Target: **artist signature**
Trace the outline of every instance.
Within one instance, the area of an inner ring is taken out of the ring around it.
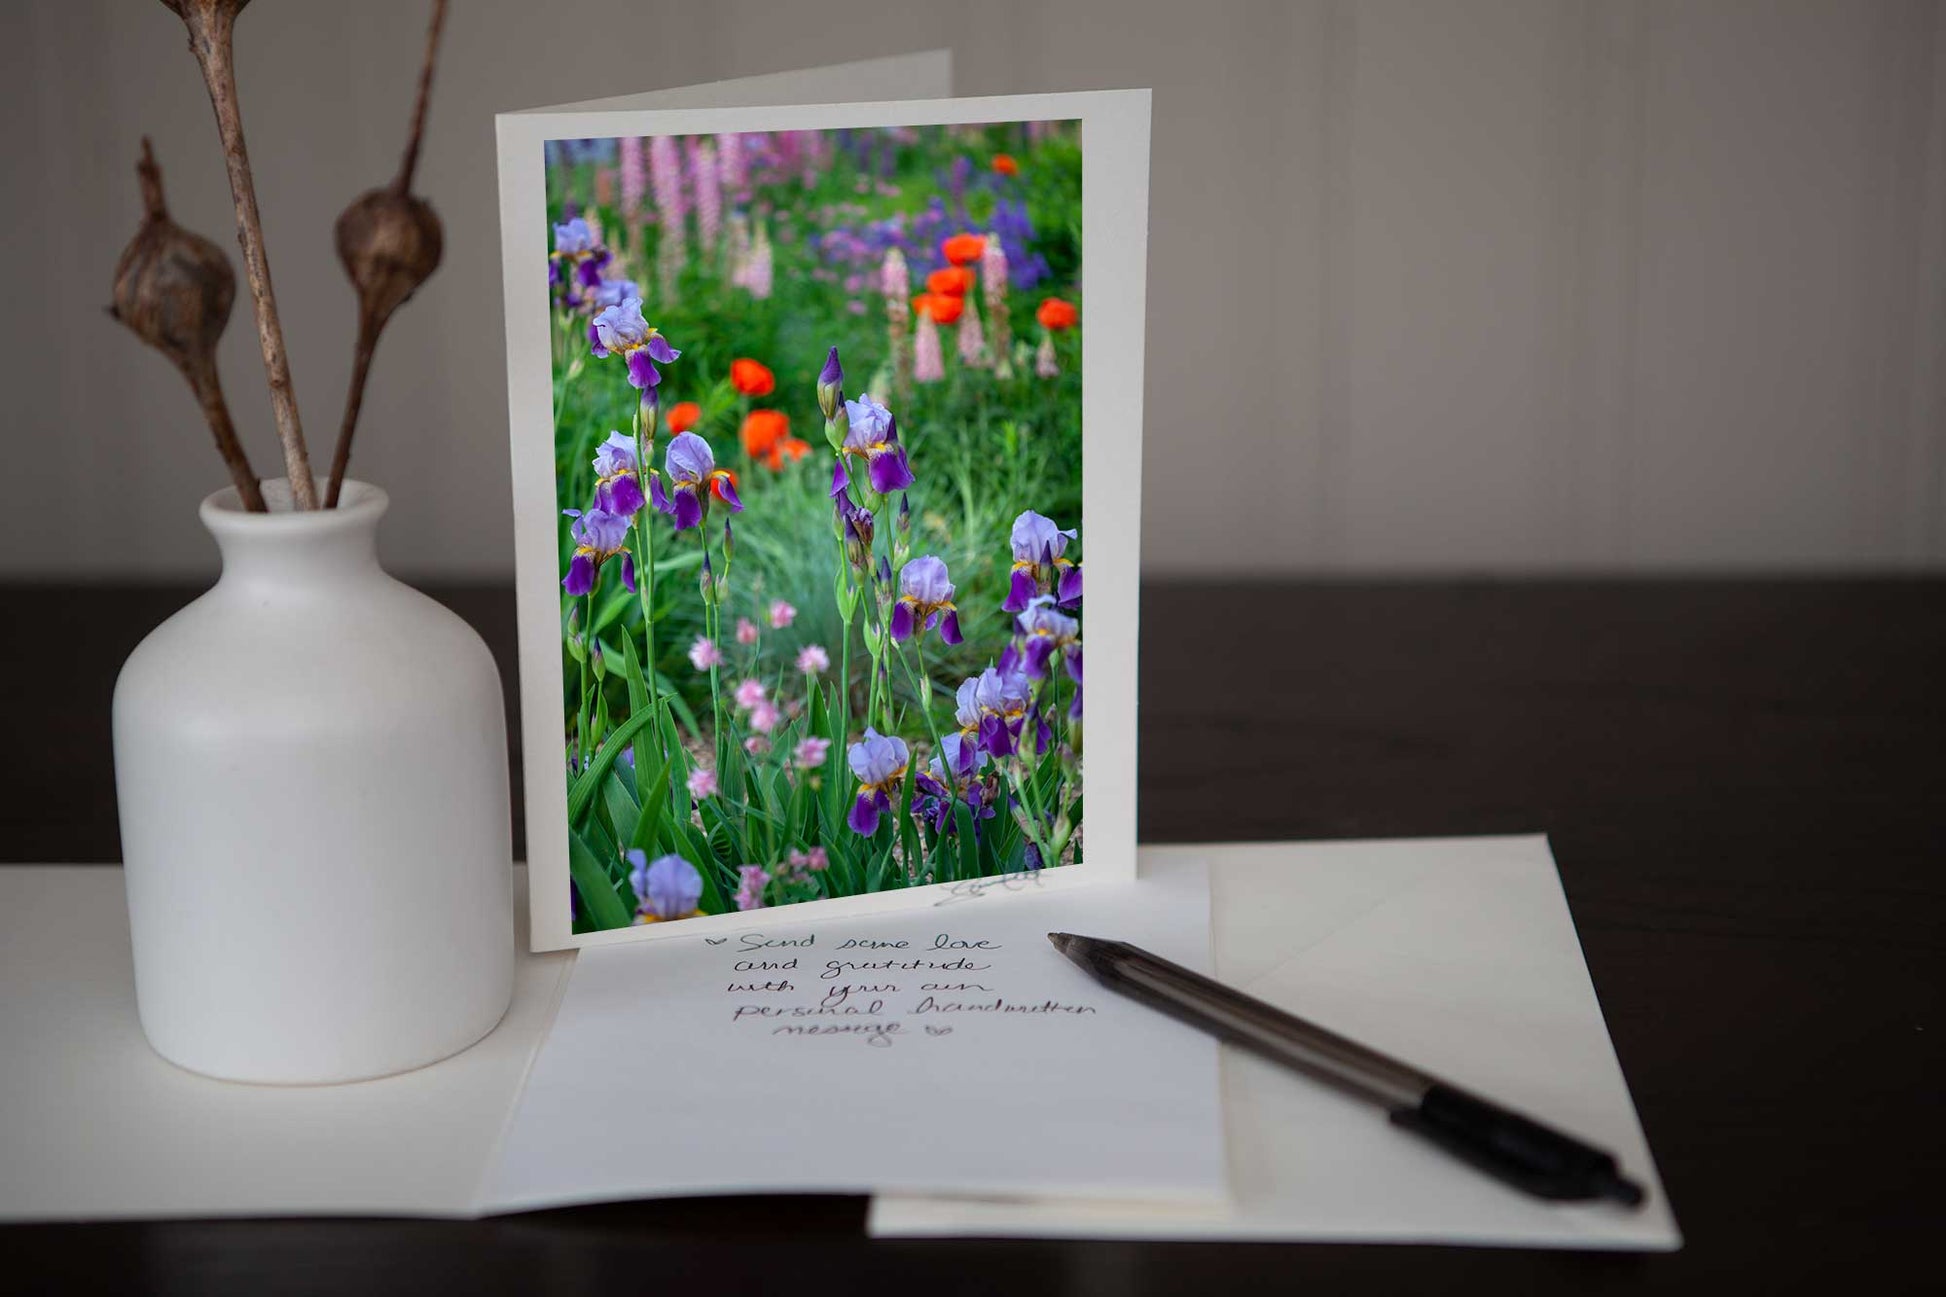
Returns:
[[[1041,869],[1023,869],[993,877],[958,881],[950,886],[945,897],[935,902],[934,906],[943,906],[966,900],[977,899],[996,889],[1009,892],[1042,887]]]

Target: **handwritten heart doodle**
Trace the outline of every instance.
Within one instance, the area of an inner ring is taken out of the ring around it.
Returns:
[[[715,946],[724,944],[728,939],[727,937],[721,938],[710,938],[704,937],[705,943]]]
[[[926,1033],[931,1036],[943,1036],[951,1034],[953,1029],[949,1026],[937,1026],[926,1023],[925,1028]]]

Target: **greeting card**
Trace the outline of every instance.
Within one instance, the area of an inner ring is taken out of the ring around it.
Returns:
[[[1053,886],[1134,875],[1135,667],[1148,123],[1147,91],[776,105],[775,97],[943,91],[950,74],[943,56],[925,56],[500,117],[499,130],[533,946],[547,949],[746,925],[783,906],[850,915],[1009,892],[1009,879]]]

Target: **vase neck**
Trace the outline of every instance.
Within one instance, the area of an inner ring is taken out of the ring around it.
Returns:
[[[261,484],[269,512],[245,511],[232,487],[205,498],[199,513],[223,555],[223,584],[271,585],[289,590],[358,580],[380,571],[376,553],[376,528],[389,503],[383,489],[351,480],[344,482],[337,508],[293,511],[287,479],[267,479]]]

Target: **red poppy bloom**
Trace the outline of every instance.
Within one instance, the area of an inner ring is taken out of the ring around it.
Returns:
[[[995,155],[991,160],[991,169],[997,173],[1008,176],[1017,175],[1019,168],[1017,161],[1009,154],[1001,153]]]
[[[973,287],[974,276],[971,270],[963,266],[952,266],[932,272],[927,278],[926,285],[929,293],[937,295],[963,296]]]
[[[667,412],[667,422],[669,430],[672,434],[678,434],[693,429],[700,420],[702,411],[697,403],[684,401],[671,406]]]
[[[915,298],[913,304],[916,312],[929,316],[938,324],[951,324],[959,319],[964,309],[964,297],[945,294],[926,293]]]
[[[963,266],[980,259],[984,252],[985,240],[983,236],[967,233],[961,233],[943,240],[941,245],[942,255],[955,266]]]
[[[1051,331],[1065,330],[1074,326],[1078,321],[1078,310],[1073,304],[1057,297],[1047,297],[1041,302],[1036,312],[1036,317],[1041,325]]]
[[[783,436],[773,444],[764,459],[765,464],[773,470],[781,470],[787,460],[794,463],[805,457],[811,450],[810,443],[794,437]]]
[[[747,396],[766,396],[775,390],[775,376],[768,367],[753,359],[747,358],[736,358],[732,363],[730,374],[732,384],[736,391]]]
[[[769,409],[757,409],[750,412],[743,422],[740,432],[741,444],[746,455],[753,459],[761,459],[771,454],[779,442],[789,434],[788,416],[781,411]]]

